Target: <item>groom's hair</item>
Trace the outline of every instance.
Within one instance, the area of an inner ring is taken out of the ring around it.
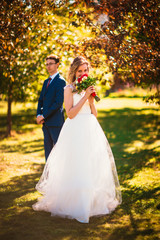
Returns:
[[[59,57],[58,57],[54,55],[50,55],[46,57],[46,60],[50,59],[55,60],[56,63],[59,63]]]

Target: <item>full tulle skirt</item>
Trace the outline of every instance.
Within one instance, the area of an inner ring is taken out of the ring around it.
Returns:
[[[66,120],[64,124],[56,144],[53,148],[49,156],[41,177],[35,188],[43,195],[33,206],[33,209],[39,211],[43,210],[51,213],[52,216],[58,216],[70,218],[78,220],[79,222],[88,223],[91,216],[96,216],[108,214],[116,208],[121,202],[121,194],[114,158],[111,149],[104,133],[96,118],[93,114],[78,114],[75,118]]]

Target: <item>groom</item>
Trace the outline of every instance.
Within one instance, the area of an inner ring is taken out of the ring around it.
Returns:
[[[44,81],[41,93],[38,101],[37,114],[37,119],[36,119],[38,124],[43,124],[42,131],[43,129],[44,139],[44,143],[45,157],[47,161],[47,159],[54,145],[57,141],[60,131],[64,122],[63,106],[64,94],[64,88],[66,84],[64,78],[60,76],[59,72],[58,71],[59,63],[59,59],[57,56],[51,55],[46,58],[46,68],[50,75],[50,77]]]

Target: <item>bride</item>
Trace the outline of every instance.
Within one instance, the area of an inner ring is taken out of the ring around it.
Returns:
[[[51,212],[51,216],[60,216],[78,220],[80,222],[85,223],[89,223],[89,217],[103,215],[111,213],[121,202],[121,194],[114,158],[111,149],[104,133],[96,118],[97,114],[94,102],[94,98],[90,95],[95,91],[93,86],[88,87],[85,92],[79,94],[74,91],[74,81],[85,73],[89,73],[89,64],[87,60],[81,56],[74,59],[70,67],[68,81],[70,84],[64,88],[64,100],[67,117],[56,144],[53,148],[49,156],[40,179],[36,186],[37,190],[43,194],[42,198],[38,200],[38,202],[33,205],[33,210]]]

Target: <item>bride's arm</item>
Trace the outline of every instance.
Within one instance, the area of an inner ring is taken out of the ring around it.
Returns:
[[[73,105],[73,96],[72,89],[70,87],[66,87],[64,91],[64,102],[67,116],[71,119],[75,117],[78,113],[90,95],[93,91],[91,87],[90,87],[86,90],[85,94],[78,103],[74,106]]]
[[[94,97],[92,96],[91,95],[88,99],[90,105],[91,111],[91,113],[95,115],[96,118],[97,116],[97,112],[94,102]]]

